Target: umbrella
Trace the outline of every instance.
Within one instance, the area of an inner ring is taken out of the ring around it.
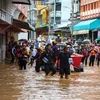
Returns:
[[[100,41],[100,38],[96,38],[95,41]]]
[[[88,39],[84,39],[83,42],[90,42],[90,40]]]
[[[96,43],[100,43],[100,38],[96,38],[95,41]]]
[[[90,40],[89,39],[85,39],[81,42],[84,43],[90,43]]]
[[[29,40],[25,39],[20,39],[19,41],[27,42]]]

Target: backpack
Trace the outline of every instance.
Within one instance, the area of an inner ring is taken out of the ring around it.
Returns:
[[[17,49],[16,52],[16,57],[18,58],[22,57],[22,55],[21,50]]]
[[[89,54],[90,53],[86,50],[85,52],[85,56],[88,56]]]

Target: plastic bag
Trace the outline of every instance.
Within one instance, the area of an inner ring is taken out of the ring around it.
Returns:
[[[74,67],[71,63],[70,65],[70,70],[73,71],[74,71]]]
[[[71,58],[69,58],[69,64],[72,64],[73,63],[73,59]]]

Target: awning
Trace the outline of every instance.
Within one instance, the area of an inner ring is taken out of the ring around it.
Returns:
[[[46,25],[42,25],[42,26],[36,28],[35,30],[43,29],[47,29],[48,27],[47,23]]]
[[[100,27],[100,19],[94,19],[90,20],[82,21],[77,24],[73,27],[73,31],[86,30],[93,30],[97,28],[99,25]]]
[[[89,30],[80,30],[79,31],[75,31],[74,30],[73,35],[75,35],[87,34],[89,33]]]
[[[15,19],[13,19],[13,24],[23,29],[30,30],[34,31],[35,29],[33,26],[26,22]]]
[[[72,22],[69,21],[63,24],[58,25],[57,28],[61,29],[64,28],[69,27],[69,26]]]
[[[100,30],[100,24],[98,27],[93,30],[93,32],[98,31]]]
[[[13,25],[12,23],[12,25],[6,24],[0,24],[0,28],[1,28],[0,32],[4,33],[2,32],[7,31],[21,32],[26,32],[26,31],[18,27]]]
[[[26,4],[30,5],[31,4],[31,0],[12,0],[12,3],[17,4]]]

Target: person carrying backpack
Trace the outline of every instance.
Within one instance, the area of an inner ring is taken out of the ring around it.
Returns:
[[[19,69],[22,70],[24,68],[25,71],[26,69],[27,60],[28,56],[25,48],[20,48],[19,53],[18,51],[19,58],[18,56],[19,65]]]

